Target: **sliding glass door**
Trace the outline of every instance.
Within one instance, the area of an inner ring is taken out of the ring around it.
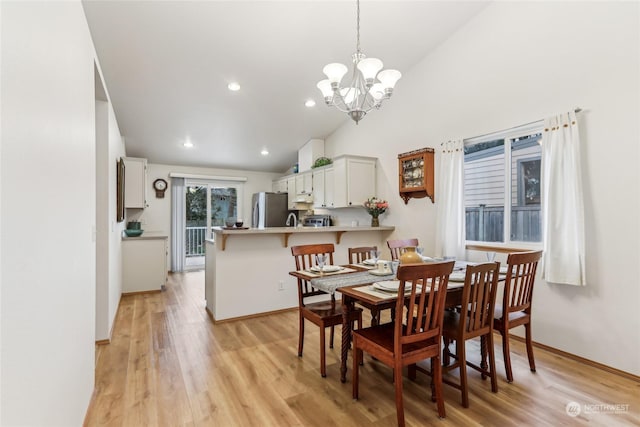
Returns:
[[[212,227],[219,226],[224,226],[226,218],[242,218],[242,192],[243,186],[242,182],[194,180],[186,180],[185,187],[186,191],[185,206],[185,269],[200,269],[204,267],[204,257],[205,239],[213,238]]]

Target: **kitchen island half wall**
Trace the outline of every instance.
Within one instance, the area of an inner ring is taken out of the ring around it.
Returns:
[[[382,259],[389,258],[386,240],[396,227],[390,226],[378,227],[321,227],[315,228],[295,227],[279,227],[260,229],[234,230],[214,229],[214,239],[206,241],[205,291],[206,307],[215,322],[298,307],[297,281],[287,273],[295,269],[295,265],[290,246],[324,243],[333,243],[335,247],[334,264],[348,264],[348,247],[369,246],[377,245],[382,252]]]

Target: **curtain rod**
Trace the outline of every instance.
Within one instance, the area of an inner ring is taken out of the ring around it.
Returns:
[[[170,178],[176,177],[175,178],[200,179],[212,180],[227,181],[231,181],[246,182],[248,177],[226,176],[202,175],[198,174],[191,174],[175,172],[171,172],[169,175]]]
[[[469,141],[473,140],[480,139],[496,134],[500,133],[501,134],[507,131],[514,129],[523,128],[543,121],[544,119],[533,121],[528,123],[517,126],[512,127],[504,130],[493,132],[481,135],[463,139],[463,141]],[[583,111],[581,107],[575,107],[573,111],[576,113]],[[439,145],[443,146],[446,142],[444,142]]]

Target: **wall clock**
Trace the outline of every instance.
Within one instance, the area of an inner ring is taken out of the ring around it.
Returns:
[[[168,186],[168,182],[163,179],[156,179],[153,183],[153,188],[155,189],[156,193],[156,198],[164,198],[164,194]]]

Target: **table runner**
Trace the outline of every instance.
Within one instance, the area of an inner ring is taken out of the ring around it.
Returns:
[[[359,272],[348,274],[336,275],[332,277],[328,277],[316,278],[311,280],[311,285],[317,289],[333,294],[339,287],[361,284],[367,284],[376,281],[392,280],[396,277],[391,272],[389,275],[381,276],[375,276],[367,272]]]

